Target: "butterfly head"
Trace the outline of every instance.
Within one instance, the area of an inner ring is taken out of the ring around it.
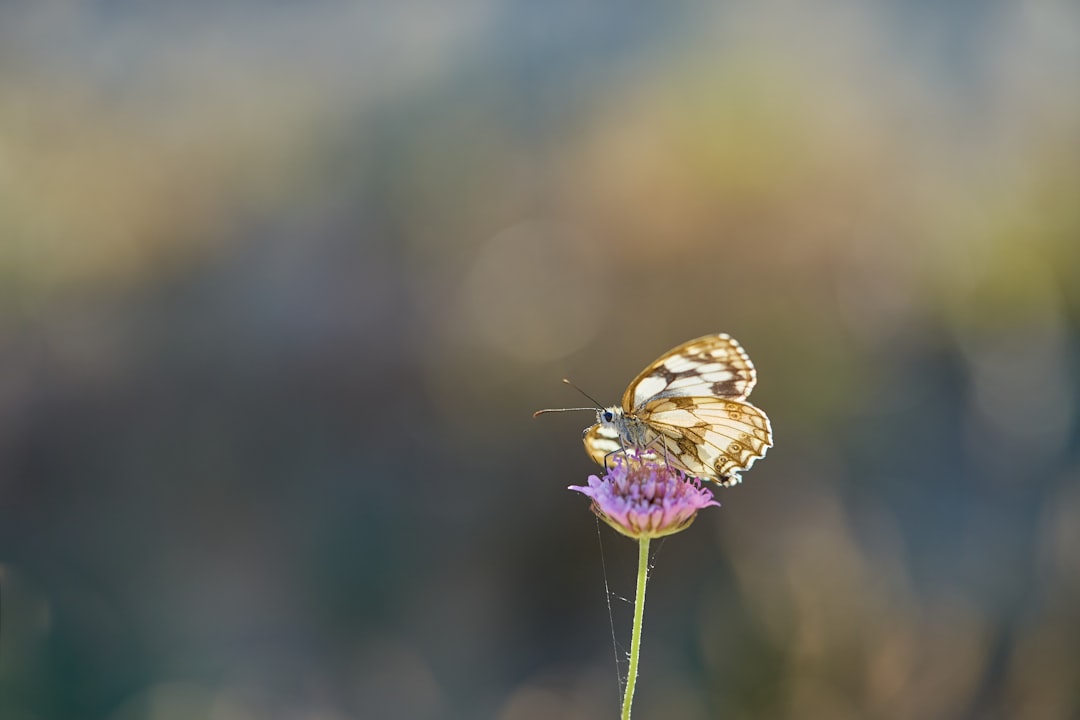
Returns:
[[[622,417],[623,413],[620,407],[609,407],[607,408],[598,408],[596,412],[597,414],[597,423],[606,426],[616,425],[618,419]]]

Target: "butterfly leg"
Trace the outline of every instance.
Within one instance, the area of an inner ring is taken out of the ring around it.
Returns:
[[[625,455],[627,454],[626,447],[621,447],[620,449],[612,451],[604,455],[604,461],[603,465],[606,471],[608,471],[611,469],[608,464],[608,459],[612,456],[621,453]]]
[[[656,436],[645,445],[644,449],[648,450],[652,446],[659,442],[662,444],[663,450],[663,458],[665,467],[670,470],[667,439],[665,435],[659,432]]]

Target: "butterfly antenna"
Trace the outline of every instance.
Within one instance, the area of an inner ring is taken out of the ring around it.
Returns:
[[[532,415],[535,417],[545,413],[573,411],[587,411],[604,410],[603,406],[573,383],[565,377],[562,382],[572,387],[594,403],[596,407],[587,407],[547,409],[538,410]]]
[[[593,402],[597,409],[603,410],[605,408],[600,403],[587,393],[568,379],[569,378],[563,378],[562,382],[568,385],[576,390],[592,402]]]
[[[574,411],[595,411],[597,408],[587,407],[580,407],[578,408],[568,408],[546,409],[539,410],[533,413],[533,417],[548,413]]]

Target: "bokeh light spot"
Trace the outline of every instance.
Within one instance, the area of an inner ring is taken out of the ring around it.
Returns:
[[[573,227],[550,222],[529,221],[508,228],[494,236],[476,257],[466,288],[469,315],[474,330],[487,345],[523,363],[540,363],[564,357],[587,344],[596,334],[607,313],[609,293],[606,273],[598,252],[588,236]]]

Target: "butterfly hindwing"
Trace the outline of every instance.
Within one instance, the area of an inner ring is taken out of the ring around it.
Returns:
[[[657,436],[659,441],[652,443],[656,453],[665,455],[672,464],[695,476],[710,478],[723,485],[733,485],[740,481],[739,473],[749,468],[755,460],[763,456],[772,443],[771,423],[762,411],[746,402],[710,397],[676,397],[651,401],[638,415]]]
[[[611,426],[597,423],[586,430],[583,439],[587,454],[596,464],[604,465],[608,457],[623,450],[623,446],[617,429]]]

